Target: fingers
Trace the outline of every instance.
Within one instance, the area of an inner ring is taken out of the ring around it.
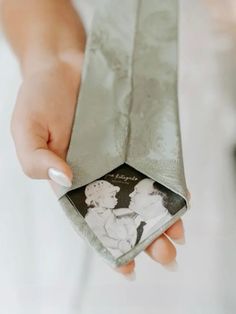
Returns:
[[[135,279],[135,269],[134,271],[135,266],[135,262],[134,260],[128,263],[129,264],[123,265],[121,266],[116,268],[115,270],[120,273],[124,275],[126,279],[131,280],[131,281]]]
[[[184,231],[183,222],[181,218],[178,220],[160,236],[151,243],[144,251],[155,261],[165,266],[172,271],[176,269],[177,265],[175,259],[177,254],[176,249],[172,242],[167,238],[169,237],[177,243],[184,244],[180,241],[184,239]],[[116,271],[124,275],[129,280],[135,280],[135,262],[134,260],[129,263],[118,268],[116,268]]]
[[[182,219],[179,219],[169,228],[164,233],[151,243],[151,245],[147,247],[146,252],[152,259],[164,265],[168,264],[175,261],[176,255],[176,249],[172,242],[171,243],[170,239],[179,244],[184,244],[185,242],[184,230],[183,223]]]
[[[23,170],[25,174],[31,178],[36,179],[51,179],[55,182],[62,185],[67,187],[71,186],[72,175],[72,171],[68,165],[63,158],[66,155],[65,152],[58,152],[50,150],[48,146],[49,136],[49,132],[41,126],[36,123],[31,123],[29,122],[24,125],[14,124],[11,129],[13,138],[15,143],[16,152],[20,162]]]
[[[176,251],[175,247],[165,235],[163,234],[154,241],[145,250],[146,253],[154,260],[164,265],[165,265],[169,264],[175,260],[176,255]],[[135,262],[134,260],[129,263],[118,268],[116,268],[116,271],[124,275],[126,279],[131,280],[131,281],[135,280]],[[174,265],[168,269],[173,271]]]
[[[185,242],[185,237],[183,223],[182,219],[178,219],[180,220],[177,220],[175,224],[174,224],[169,228],[165,231],[165,234],[172,239],[175,243],[180,244],[184,244]]]
[[[176,251],[175,247],[167,237],[163,234],[156,239],[146,248],[145,252],[154,260],[164,265],[168,264],[174,260],[176,256]]]

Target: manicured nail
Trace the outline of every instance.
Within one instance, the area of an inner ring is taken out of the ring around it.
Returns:
[[[132,272],[124,275],[124,276],[127,280],[131,281],[135,281],[136,277],[135,271]]]
[[[186,243],[185,238],[186,237],[184,237],[177,239],[173,239],[173,240],[176,244],[183,245]]]
[[[48,175],[50,178],[50,179],[59,184],[66,187],[71,187],[72,185],[72,183],[70,179],[62,172],[54,168],[49,168],[48,171]]]
[[[178,269],[178,264],[176,260],[173,261],[169,263],[164,265],[161,265],[167,270],[172,272],[176,272]]]
[[[188,194],[187,196],[189,203],[191,199],[191,194],[189,190],[187,190],[187,194]]]

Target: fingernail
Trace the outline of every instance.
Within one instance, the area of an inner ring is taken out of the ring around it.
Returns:
[[[188,198],[189,203],[191,199],[191,194],[189,190],[187,190],[187,194],[188,194],[187,196]]]
[[[59,184],[66,187],[71,187],[72,185],[72,183],[70,179],[62,172],[54,168],[49,168],[48,171],[48,175],[50,178],[50,179]]]
[[[184,245],[186,243],[185,238],[186,237],[184,237],[177,239],[173,239],[173,241],[177,244]]]
[[[127,280],[131,281],[135,281],[136,277],[136,275],[135,271],[132,272],[124,275],[124,276]]]
[[[178,269],[178,264],[176,260],[173,261],[169,263],[164,265],[161,265],[167,270],[172,272],[176,272]]]

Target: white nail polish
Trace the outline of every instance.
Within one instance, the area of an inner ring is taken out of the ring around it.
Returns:
[[[71,187],[72,185],[72,183],[68,177],[62,172],[54,168],[49,168],[48,171],[48,175],[50,179],[59,184],[65,187]]]
[[[125,275],[124,276],[127,280],[131,281],[135,281],[136,277],[136,275],[134,271],[133,272]]]
[[[184,245],[186,243],[185,238],[181,238],[179,239],[173,239],[173,241],[177,244]]]
[[[190,203],[191,195],[191,194],[189,190],[187,190],[187,194],[189,194],[187,196]]]
[[[161,265],[167,270],[172,272],[176,272],[178,269],[178,264],[176,260],[173,261],[169,263],[164,265]]]

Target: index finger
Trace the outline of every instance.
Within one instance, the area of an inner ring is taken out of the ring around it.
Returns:
[[[181,218],[177,220],[172,226],[167,229],[164,233],[165,234],[173,240],[178,244],[184,244],[185,242],[185,235],[183,223],[182,219]]]
[[[136,279],[135,278],[135,260],[134,260],[130,261],[130,262],[126,264],[115,268],[115,272],[116,271],[124,275],[127,279],[132,280]]]

